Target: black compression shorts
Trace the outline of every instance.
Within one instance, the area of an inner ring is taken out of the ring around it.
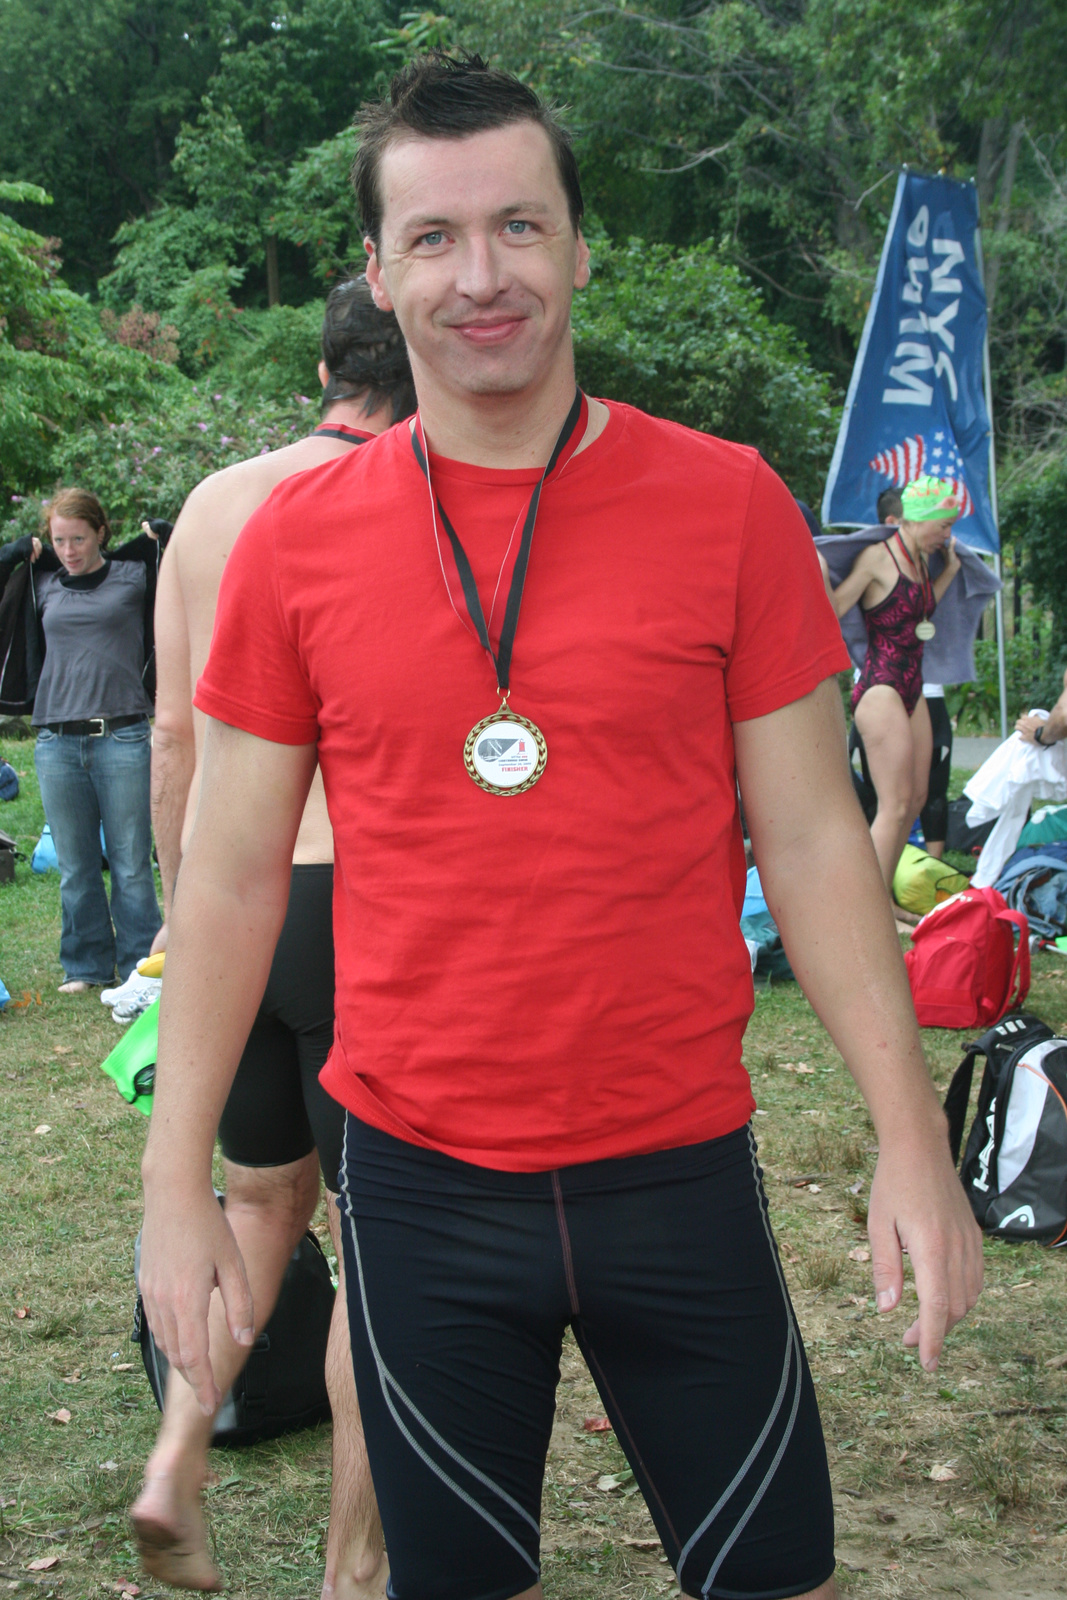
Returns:
[[[334,959],[332,921],[332,864],[294,865],[286,917],[275,952],[263,1000],[248,1039],[218,1129],[223,1156],[237,1165],[266,1168],[298,1161],[316,1148],[327,1188],[337,1189],[343,1134],[344,1109],[321,1087],[318,1076],[332,1044],[334,1027]]]
[[[831,1488],[815,1396],[769,1226],[755,1144],[749,1128],[693,1147],[533,1174],[488,1171],[397,1140],[348,1116],[340,1200],[353,1350],[363,1424],[390,1560],[394,1600],[506,1600],[538,1582],[540,1502],[564,1329],[571,1325],[685,1594],[760,1600],[803,1594],[828,1580],[834,1568]]]

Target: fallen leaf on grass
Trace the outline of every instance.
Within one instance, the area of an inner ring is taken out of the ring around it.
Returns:
[[[853,1195],[858,1195],[863,1189],[865,1180],[861,1178],[848,1187],[848,1192]]]
[[[14,1313],[15,1318],[19,1320],[24,1320],[30,1317],[31,1314],[29,1306],[24,1306],[16,1309]]]
[[[929,1480],[938,1483],[951,1481],[957,1479],[959,1475],[954,1469],[951,1462],[935,1463],[931,1466],[928,1476]]]
[[[1025,1280],[1011,1286],[1011,1292],[1015,1292],[1027,1289],[1035,1286],[1036,1280]]]
[[[897,1465],[902,1465],[909,1459],[910,1451],[906,1448],[897,1459]]]
[[[584,1420],[582,1424],[583,1430],[588,1433],[604,1433],[612,1431],[612,1425],[607,1417],[591,1417]]]
[[[56,1055],[67,1055],[72,1053],[72,1047],[58,1045],[53,1047],[53,1053]]]
[[[133,1363],[129,1362],[125,1362],[115,1364],[110,1367],[110,1371],[113,1373],[127,1372],[133,1370]]]
[[[118,1463],[113,1460],[109,1460],[98,1464],[98,1469],[103,1471],[112,1472],[118,1470]]]
[[[820,1184],[813,1183],[808,1185],[808,1193],[817,1194],[822,1192]]]
[[[43,1135],[48,1134],[51,1130],[51,1124],[43,1123],[35,1127],[34,1132],[37,1135]]]
[[[857,1262],[866,1262],[870,1260],[870,1250],[864,1247],[856,1247],[848,1252],[848,1259]]]
[[[897,1520],[896,1515],[884,1508],[877,1508],[875,1512],[876,1520],[880,1523],[885,1525],[894,1524]]]
[[[600,1475],[595,1486],[602,1492],[609,1492],[632,1480],[634,1474],[628,1468],[618,1473]]]
[[[61,1408],[54,1412],[46,1414],[48,1418],[58,1424],[65,1425],[70,1423],[72,1414],[67,1408]]]
[[[805,1063],[798,1063],[795,1070],[798,1074],[811,1075],[815,1075],[815,1069]]]
[[[55,1554],[39,1558],[29,1563],[26,1569],[27,1571],[42,1572],[51,1570],[59,1565],[60,1557]]]
[[[139,1595],[141,1591],[138,1585],[129,1580],[120,1580],[112,1585],[113,1590],[119,1594],[132,1597]]]
[[[661,1548],[661,1542],[658,1537],[648,1538],[638,1538],[623,1535],[621,1541],[624,1545],[634,1549],[645,1551],[652,1551]]]
[[[1051,1358],[1044,1363],[1046,1367],[1053,1370],[1062,1370],[1067,1367],[1067,1354]]]

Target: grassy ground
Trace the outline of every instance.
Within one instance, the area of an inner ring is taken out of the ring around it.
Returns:
[[[873,1132],[844,1065],[794,984],[761,991],[745,1048],[762,1113],[756,1119],[772,1212],[818,1387],[834,1480],[842,1588],[849,1597],[911,1597],[919,1593],[1042,1597],[1067,1594],[1067,1353],[1062,1256],[1033,1247],[987,1244],[988,1289],[974,1316],[953,1335],[939,1375],[928,1379],[899,1341],[915,1299],[886,1319],[873,1315],[862,1221],[875,1154]],[[130,1338],[133,1244],[139,1221],[138,1161],[146,1125],[97,1069],[119,1033],[95,997],[58,997],[58,884],[19,865],[15,885],[0,886],[0,972],[17,1003],[0,1015],[3,1284],[0,1300],[0,1587],[75,1600],[100,1600],[137,1584],[145,1597],[168,1592],[140,1578],[124,1517],[156,1428],[156,1409]],[[603,1413],[579,1355],[567,1349],[544,1504],[545,1591],[550,1600],[649,1600],[677,1589],[613,1435],[587,1432],[582,1423]],[[230,1593],[248,1600],[294,1600],[319,1594],[328,1497],[329,1430],[321,1428],[247,1451],[214,1454],[209,1514]],[[33,778],[31,744],[0,744],[24,779],[23,798],[3,808],[0,823],[29,854],[42,821]],[[1067,1031],[1067,964],[1042,955],[1036,959],[1031,1006],[1059,1031]],[[925,1038],[934,1081],[944,1087],[959,1058],[963,1036],[931,1030]],[[954,1475],[930,1480],[935,1465]]]

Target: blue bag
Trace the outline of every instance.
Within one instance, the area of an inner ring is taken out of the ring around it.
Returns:
[[[58,862],[55,847],[50,828],[46,823],[31,856],[31,868],[35,873],[44,874],[51,870],[58,870]]]
[[[19,779],[15,770],[7,761],[0,761],[0,801],[13,801],[19,796]]]
[[[1003,897],[1009,908],[1023,912],[1027,918],[1032,932],[1049,941],[1067,932],[1067,862],[1049,846],[1034,852],[1017,852],[1001,874],[994,887]]]

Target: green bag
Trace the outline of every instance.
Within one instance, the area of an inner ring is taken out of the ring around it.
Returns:
[[[113,1079],[122,1097],[145,1115],[151,1113],[157,1055],[159,1002],[158,998],[131,1024],[119,1042],[102,1064],[101,1070]]]
[[[1067,805],[1050,805],[1039,811],[1024,826],[1018,840],[1017,849],[1060,841],[1067,838]]]
[[[893,896],[897,904],[905,910],[921,916],[933,910],[934,906],[968,887],[969,879],[950,865],[911,844],[905,846],[893,880]]]

